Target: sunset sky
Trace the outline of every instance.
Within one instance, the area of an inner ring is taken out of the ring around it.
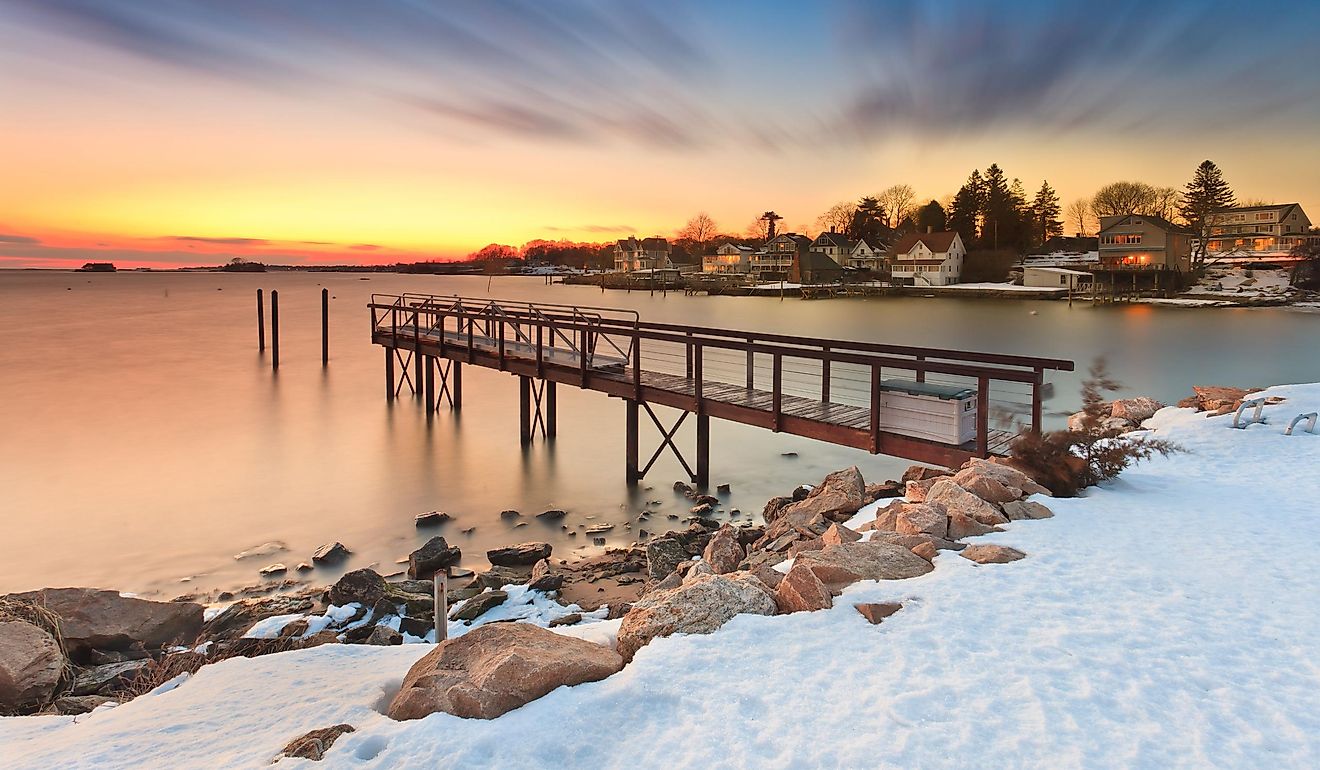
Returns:
[[[492,241],[517,245],[533,238],[607,240],[628,235],[669,235],[696,211],[707,210],[725,231],[742,232],[757,213],[775,208],[793,229],[808,226],[831,204],[906,182],[924,199],[949,197],[973,169],[997,162],[1033,192],[1046,177],[1067,202],[1119,178],[1181,187],[1201,159],[1215,159],[1240,197],[1300,203],[1320,215],[1320,3],[1112,1],[729,3],[467,2],[312,0],[0,0],[0,267],[57,266],[97,259],[132,265],[213,264],[235,255],[291,263],[456,259]]]

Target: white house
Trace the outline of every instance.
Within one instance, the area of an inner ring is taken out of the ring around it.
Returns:
[[[1067,288],[1073,291],[1077,291],[1093,283],[1094,279],[1093,273],[1058,267],[1024,266],[1023,285],[1027,287],[1052,288]]]
[[[706,274],[745,274],[750,271],[752,258],[757,250],[752,247],[731,243],[727,243],[720,246],[714,254],[702,256],[702,272]]]
[[[907,234],[891,248],[891,281],[896,285],[925,286],[940,286],[958,283],[966,254],[966,250],[959,233],[951,231],[915,233]]]
[[[810,246],[810,251],[825,255],[839,265],[845,265],[854,246],[853,241],[842,234],[831,230],[819,234],[812,242]]]
[[[879,270],[884,265],[884,251],[883,247],[874,246],[865,239],[860,239],[854,245],[846,260],[846,266],[860,269]]]
[[[641,270],[662,269],[670,268],[670,247],[665,238],[652,237],[639,240],[635,236],[618,240],[615,247],[615,271],[630,272]]]

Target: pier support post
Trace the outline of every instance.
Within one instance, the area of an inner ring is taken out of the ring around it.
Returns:
[[[531,442],[532,409],[531,400],[531,379],[526,376],[519,376],[520,414],[520,441],[524,446]]]
[[[462,405],[462,363],[456,360],[452,364],[451,373],[452,377],[451,398],[452,408],[455,410],[460,410]]]
[[[323,288],[321,294],[321,301],[322,316],[321,321],[322,343],[322,360],[323,366],[328,365],[329,349],[329,325],[328,321],[329,309],[329,300],[328,289]]]
[[[424,371],[424,384],[426,408],[426,413],[429,415],[436,410],[435,385],[435,362],[433,357],[425,356],[423,365]]]
[[[709,486],[709,434],[710,418],[708,414],[698,413],[696,417],[696,484],[703,489]]]
[[[548,380],[544,382],[545,414],[545,426],[547,438],[555,438],[557,435],[557,404],[556,383]]]
[[[395,382],[394,359],[395,354],[393,349],[389,347],[384,347],[385,363],[385,376],[387,400],[392,401],[395,397]]]
[[[266,348],[265,323],[264,304],[263,290],[259,288],[256,291],[256,305],[258,325],[259,352],[264,352]]]
[[[640,480],[638,450],[639,419],[639,403],[634,400],[625,400],[626,408],[625,454],[626,460],[626,481],[629,486],[636,486]]]
[[[272,289],[271,296],[271,331],[272,353],[272,370],[278,370],[279,366],[279,323],[278,300],[278,292]]]

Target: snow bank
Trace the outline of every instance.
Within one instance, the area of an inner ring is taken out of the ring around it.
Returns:
[[[656,639],[623,672],[600,682],[562,689],[490,722],[441,715],[394,724],[376,711],[427,646],[330,646],[208,666],[171,691],[77,718],[31,717],[0,720],[0,766],[12,768],[83,767],[262,767],[289,740],[311,729],[347,721],[359,730],[338,739],[323,767],[878,767],[1306,768],[1320,766],[1320,670],[1314,663],[1320,566],[1309,536],[1320,526],[1320,435],[1281,436],[1290,416],[1320,409],[1320,384],[1270,389],[1289,401],[1265,409],[1270,423],[1232,431],[1229,417],[1206,418],[1183,409],[1165,408],[1148,423],[1191,453],[1148,462],[1081,499],[1047,501],[1057,514],[1052,520],[1015,522],[981,541],[1009,544],[1030,554],[1018,563],[982,566],[942,551],[933,572],[913,580],[854,584],[830,611],[775,617],[739,616],[714,635]],[[869,625],[850,606],[857,601],[904,601],[904,608],[878,626]]]

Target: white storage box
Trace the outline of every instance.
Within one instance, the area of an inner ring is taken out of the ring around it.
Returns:
[[[974,389],[961,386],[940,385],[899,379],[888,379],[881,383],[879,424],[882,431],[936,441],[953,445],[961,445],[976,438],[977,418],[977,395]]]

